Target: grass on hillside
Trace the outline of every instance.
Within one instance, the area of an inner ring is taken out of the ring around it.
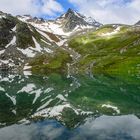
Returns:
[[[114,30],[114,27],[110,26],[105,26],[92,33],[91,32],[88,34],[79,36],[70,40],[69,43],[69,47],[70,47],[82,55],[81,59],[80,60],[77,64],[78,67],[80,71],[85,71],[88,67],[93,70],[91,71],[94,73],[107,73],[118,74],[116,73],[123,74],[139,74],[140,68],[139,66],[140,62],[140,30],[132,28],[133,27],[122,26],[119,32],[113,35],[109,36],[101,36],[100,34],[104,32],[109,32]]]
[[[71,58],[69,54],[59,49],[56,49],[54,53],[55,54],[43,54],[38,56],[31,61],[30,64],[32,67],[32,72],[34,73],[47,74],[53,72],[55,72],[66,73],[67,69],[67,63],[71,62]]]

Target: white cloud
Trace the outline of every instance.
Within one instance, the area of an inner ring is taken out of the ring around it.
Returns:
[[[63,12],[64,11],[62,5],[56,1],[54,0],[42,0],[44,4],[43,5],[41,9],[42,13],[45,13],[51,16],[54,16],[56,12]]]
[[[0,3],[0,10],[1,10],[8,13],[17,14],[23,14],[21,13],[26,14],[29,12],[30,14],[31,12],[34,13],[37,11],[33,8],[32,9],[32,5],[30,4],[32,4],[31,0],[19,0],[21,1],[17,0],[10,0],[12,1],[6,0],[1,0]]]
[[[140,7],[139,9],[140,4],[140,0],[69,0],[70,3],[74,4],[74,6],[78,8],[78,11],[88,16],[91,16],[97,20],[103,23],[118,23],[133,24],[139,20],[140,20]]]
[[[0,10],[4,12],[10,13],[14,15],[17,15],[30,14],[34,16],[38,16],[45,15],[53,16],[57,13],[59,13],[63,11],[63,8],[60,3],[59,3],[55,0],[0,0]]]
[[[106,23],[118,23],[133,24],[139,20],[140,20],[140,7],[139,9],[140,4],[140,0],[67,0],[71,3],[78,9],[78,11],[85,15],[90,16],[91,16],[97,20],[98,21],[105,24]],[[52,17],[56,15],[56,13],[60,13],[64,12],[64,10],[62,6],[62,3],[60,3],[56,0],[0,0],[0,10],[2,10],[4,12],[10,13],[14,15],[17,15],[30,14],[33,16],[38,16],[45,15],[52,16]]]

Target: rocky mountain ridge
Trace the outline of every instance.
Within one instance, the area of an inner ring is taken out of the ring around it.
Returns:
[[[67,44],[66,42],[70,35],[90,29],[94,29],[94,31],[97,27],[101,26],[101,24],[95,21],[89,23],[87,22],[85,17],[74,11],[70,9],[67,12],[55,20],[47,20],[40,18],[34,17],[34,18],[29,15],[20,16],[16,16],[16,17],[6,13],[0,12],[0,62],[1,70],[5,70],[16,68],[23,70],[25,65],[26,66],[27,66],[30,60],[31,60],[38,56],[47,55],[48,59],[50,58],[50,54],[55,60],[55,55],[59,52],[64,51],[63,46],[66,46]],[[48,60],[43,60],[46,61],[42,63],[44,63]]]
[[[139,26],[130,26],[118,24],[110,25],[103,25],[91,18],[87,18],[84,16],[70,9],[66,13],[62,15],[55,20],[45,20],[41,18],[32,17],[28,15],[14,17],[12,15],[0,12],[0,70],[6,70],[31,71],[39,73],[58,72],[63,72],[72,69],[68,67],[70,62],[71,64],[75,63],[79,63],[81,58],[79,57],[87,53],[81,54],[82,50],[88,51],[94,44],[92,41],[98,42],[95,48],[97,48],[101,45],[102,46],[105,44],[102,42],[107,42],[107,40],[110,45],[110,40],[112,39],[114,44],[118,44],[117,40],[113,39],[114,37],[119,36],[126,34],[125,37],[130,37],[130,46],[132,38],[139,46],[139,40],[134,39],[139,35]],[[74,49],[71,43],[76,41],[71,39],[78,35],[80,36],[74,45]],[[129,32],[135,34],[132,36],[128,35]],[[94,62],[89,64],[91,69],[91,65],[95,65]],[[120,54],[126,49],[121,49]],[[76,47],[78,44],[82,44],[78,48]],[[93,30],[93,33],[86,33]],[[87,45],[87,50],[86,47],[80,47]],[[105,47],[105,52],[109,53],[109,51],[106,51]],[[95,49],[91,48],[95,51],[98,51]],[[89,38],[91,38],[91,43],[89,39]],[[82,33],[83,34],[83,40],[82,37]],[[125,41],[129,44],[127,40]],[[89,55],[88,53],[86,57]]]
[[[19,16],[17,16],[18,19],[24,22],[29,23],[33,26],[40,29],[41,30],[50,32],[54,34],[66,36],[69,36],[75,32],[85,30],[83,29],[88,29],[100,27],[102,24],[98,22],[92,18],[90,17],[86,17],[71,9],[67,9],[69,10],[64,14],[59,17],[55,20],[46,20],[42,18],[40,18],[34,17],[34,18],[29,15]]]

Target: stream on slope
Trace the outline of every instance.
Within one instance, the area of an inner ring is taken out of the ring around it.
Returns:
[[[92,77],[92,78],[86,75],[77,75],[68,77],[55,73],[48,76],[24,75],[20,75],[4,73],[0,75],[0,140],[57,140],[61,139],[68,140],[88,140],[92,139],[107,140],[126,140],[139,140],[140,136],[139,129],[140,131],[140,122],[139,118],[140,114],[140,81],[139,77],[124,77],[103,75],[96,75]]]

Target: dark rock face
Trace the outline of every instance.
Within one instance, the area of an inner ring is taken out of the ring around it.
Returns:
[[[33,44],[31,31],[29,29],[26,23],[24,23],[18,20],[17,18],[5,13],[1,12],[0,13],[0,49],[0,71],[9,71],[15,69],[16,66],[20,67],[25,62],[27,58],[26,57],[22,52],[17,49],[19,48],[23,48],[23,49],[28,47],[28,43],[29,45]],[[15,37],[16,39],[14,40],[13,38]]]
[[[31,22],[32,22],[40,24],[46,21],[42,18],[33,17],[35,18],[31,18],[26,21]]]
[[[17,23],[16,28],[17,26],[16,33],[17,31],[16,35],[17,41],[16,40],[17,46],[17,47],[25,49],[29,47],[30,46],[34,46],[34,43],[32,39],[32,33],[28,27],[29,26],[25,23],[21,22],[19,23]]]
[[[69,31],[73,30],[77,25],[86,25],[84,26],[89,25],[83,20],[82,16],[81,18],[79,14],[79,16],[77,15],[75,15],[74,10],[73,12],[70,8],[66,14],[66,17],[65,17],[67,21],[66,22],[64,26],[64,30]]]
[[[67,13],[61,16],[61,17],[59,18],[64,20],[64,24],[63,27],[64,31],[68,32],[71,31],[77,27],[75,26],[90,26],[97,27],[95,26],[100,25],[98,26],[102,25],[98,23],[97,25],[97,23],[95,20],[94,23],[88,23],[85,19],[86,17],[76,12],[71,9],[68,9]]]
[[[13,33],[11,30],[16,24],[16,19],[11,16],[7,16],[6,18],[1,18],[0,21],[0,48],[4,48],[8,42],[12,39]]]
[[[0,13],[0,71],[13,71],[11,70],[19,71],[23,69],[25,64],[26,64],[37,55],[40,55],[44,53],[50,53],[47,51],[51,51],[52,46],[56,45],[55,43],[54,37],[51,38],[50,36],[54,36],[51,34],[48,35],[49,37],[47,38],[45,37],[38,32],[34,26],[30,25],[30,23],[19,20],[18,17],[21,17],[19,16],[15,17],[5,13],[1,12]],[[25,16],[32,20],[36,22],[43,22],[43,19],[33,18],[28,15],[25,15]],[[43,33],[47,36],[47,31]],[[60,42],[58,41],[60,40],[56,41],[56,42]],[[50,37],[51,39],[48,39]]]

